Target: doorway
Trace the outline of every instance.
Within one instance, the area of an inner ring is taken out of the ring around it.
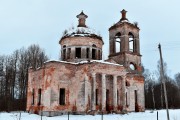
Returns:
[[[107,88],[106,93],[106,111],[109,112],[110,111],[109,106],[109,90]]]
[[[137,99],[137,90],[134,91],[135,97],[135,112],[139,112]]]

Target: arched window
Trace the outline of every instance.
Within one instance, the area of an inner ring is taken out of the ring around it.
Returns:
[[[129,68],[132,70],[136,70],[136,66],[132,63],[130,63]]]
[[[134,35],[130,32],[128,36],[129,36],[129,50],[130,52],[134,52]]]
[[[63,48],[63,60],[67,59],[66,58],[66,45],[64,45]]]
[[[120,32],[116,34],[115,37],[115,42],[116,48],[115,46],[116,50],[116,54],[117,53],[121,51],[121,41],[120,36],[121,38],[121,33]]]
[[[92,47],[96,47],[95,43],[94,45],[93,43]]]

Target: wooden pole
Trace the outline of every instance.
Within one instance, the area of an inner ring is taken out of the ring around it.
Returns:
[[[163,85],[164,90],[164,94],[166,106],[167,116],[167,120],[170,120],[169,115],[168,105],[167,94],[165,81],[164,76],[164,72],[163,61],[161,49],[161,45],[159,44],[158,46],[160,54],[160,58],[161,68],[161,72],[160,73]]]
[[[101,119],[103,120],[103,112],[102,110],[102,115]]]
[[[21,120],[21,110],[20,113],[19,120]]]
[[[69,111],[68,113],[68,120],[69,120]]]
[[[42,109],[41,111],[41,120],[42,120]]]

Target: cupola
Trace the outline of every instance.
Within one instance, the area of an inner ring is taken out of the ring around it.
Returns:
[[[101,60],[102,58],[102,48],[103,44],[104,44],[101,36],[93,29],[89,28],[86,24],[86,19],[89,17],[82,11],[79,15],[75,16],[80,20],[78,20],[79,22],[77,26],[78,27],[71,27],[71,28],[64,31],[63,35],[60,40],[59,43],[61,46],[61,58],[63,61],[74,62],[78,62],[90,60]]]
[[[85,14],[84,14],[83,10],[79,15],[77,15],[78,20],[79,18],[79,22],[78,27],[86,27],[85,21],[86,23],[86,18],[87,18],[89,17]]]

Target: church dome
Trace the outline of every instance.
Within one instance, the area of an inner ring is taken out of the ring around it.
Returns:
[[[64,61],[77,62],[89,60],[101,60],[102,58],[102,47],[104,43],[102,38],[95,30],[88,27],[87,27],[85,23],[86,19],[88,16],[83,13],[83,10],[77,17],[79,20],[79,25],[78,23],[77,27],[71,27],[71,28],[64,31],[59,43],[61,46],[61,59]]]
[[[69,37],[87,37],[96,38],[100,40],[102,40],[102,36],[101,38],[100,34],[98,34],[95,30],[88,27],[75,27],[77,28],[73,27],[69,29],[64,31],[63,35],[61,39],[63,39]]]

